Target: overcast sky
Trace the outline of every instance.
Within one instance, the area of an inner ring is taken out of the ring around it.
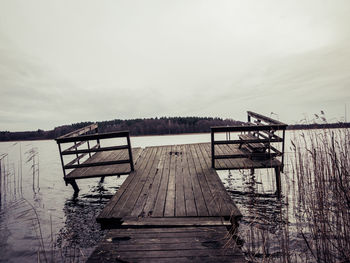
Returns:
[[[311,120],[314,114],[324,110],[329,121],[345,120],[345,104],[348,109],[348,122],[350,118],[350,0],[257,0],[253,1],[215,0],[170,0],[144,0],[140,1],[96,0],[0,0],[0,130],[19,130],[50,129],[60,125],[83,121],[170,116],[213,116],[245,120],[247,110],[251,110],[274,117],[289,123],[298,122],[306,116]]]

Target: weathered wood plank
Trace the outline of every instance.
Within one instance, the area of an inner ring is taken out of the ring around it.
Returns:
[[[79,168],[75,169],[66,176],[67,179],[79,179],[97,177],[105,176],[118,175],[126,174],[130,172],[130,164],[120,164],[118,165],[112,165],[100,167],[89,167]],[[127,158],[128,156],[127,149],[122,151],[108,152],[100,152],[96,154],[92,155],[93,156],[85,161],[87,162],[95,162],[101,160],[109,160],[111,159],[118,160]],[[137,161],[142,151],[142,148],[133,148],[133,154],[135,157],[135,162]]]
[[[210,226],[208,227],[186,227],[170,229],[168,228],[155,228],[129,229],[123,229],[111,230],[90,257],[87,262],[170,262],[219,262],[241,262],[245,262],[243,254],[234,241],[228,234],[226,227],[220,226]]]
[[[112,174],[116,172],[126,172],[131,173],[130,164],[124,164],[122,165],[113,165],[100,167],[100,171],[101,173]],[[128,158],[128,151],[126,150],[122,150],[124,151],[113,151],[111,156],[109,157],[117,160],[121,159],[122,160]],[[132,152],[135,153],[135,151]],[[99,169],[97,168],[96,168],[94,169]]]
[[[187,155],[187,162],[189,167],[189,171],[191,179],[196,205],[197,211],[197,215],[200,216],[208,216],[209,214],[207,206],[203,196],[202,190],[199,181],[195,167],[195,166],[190,148],[190,145],[186,145],[185,147],[188,154]]]
[[[185,174],[184,167],[185,162],[184,161],[184,149],[183,145],[179,145],[178,147],[179,155],[177,160],[177,164],[175,180],[175,216],[180,217],[186,216],[186,206],[185,202],[184,183],[184,178]]]
[[[142,152],[139,159],[135,164],[136,170],[135,172],[130,173],[130,174],[116,193],[107,204],[101,212],[97,218],[97,221],[101,223],[108,221],[113,220],[113,215],[112,217],[113,211],[114,209],[119,202],[122,197],[125,196],[129,186],[133,181],[138,180],[136,171],[141,170],[145,167],[150,156],[150,149],[145,148]]]
[[[231,166],[230,159],[216,159],[215,162],[217,166],[225,168],[229,168]],[[216,152],[217,154],[215,155],[225,155],[230,152],[224,151],[225,146],[228,146],[226,145],[219,145],[218,146],[214,146],[216,149],[215,153]]]
[[[154,216],[154,212],[155,206],[161,183],[163,172],[165,168],[167,157],[168,159],[166,152],[170,152],[171,146],[161,147],[161,157],[159,161],[154,179],[154,180],[149,191],[145,205],[143,209],[143,214],[146,216]]]
[[[137,200],[134,207],[131,212],[131,216],[138,217],[143,217],[148,216],[143,210],[149,195],[152,193],[150,190],[151,189],[158,171],[158,166],[164,150],[164,146],[160,148],[156,148],[156,153],[150,170],[149,171],[147,179],[143,187],[142,186],[142,191]]]
[[[197,216],[197,212],[195,199],[194,194],[194,189],[192,183],[191,176],[188,163],[188,155],[187,148],[186,146],[182,146],[183,155],[182,158],[183,166],[182,164],[183,169],[183,173],[184,179],[183,184],[184,182],[184,196],[185,202],[186,216]]]
[[[146,181],[153,164],[157,150],[157,148],[151,148],[150,151],[151,151],[149,160],[146,164],[144,168],[144,169],[135,170],[135,180],[133,180],[132,184],[128,186],[128,190],[126,193],[120,200],[121,203],[115,211],[113,212],[112,217],[117,218],[121,218],[130,214],[139,196]]]
[[[108,160],[109,156],[113,153],[109,152],[100,152],[94,154],[88,159],[84,162],[82,163],[84,164],[88,164],[94,162],[99,162],[103,160]],[[66,176],[69,177],[76,177],[83,178],[83,177],[86,173],[96,167],[82,167],[73,170]],[[97,172],[98,171],[98,167],[95,171]]]
[[[208,144],[201,144],[200,150],[202,155],[202,163],[204,167],[205,167],[209,174],[208,173],[207,179],[215,200],[218,200],[219,205],[220,209],[220,213],[223,217],[228,215],[236,219],[242,216],[239,210],[231,198],[228,194],[223,184],[217,174],[215,170],[211,168],[210,157],[210,149]]]
[[[177,146],[173,146],[172,149],[171,153],[169,153],[170,157],[170,169],[168,183],[166,194],[166,198],[164,212],[164,216],[166,217],[170,217],[175,216],[175,184],[176,166],[178,159],[178,155],[172,154],[173,152],[177,152]]]
[[[272,168],[276,167],[281,166],[281,162],[277,159],[258,160],[254,160],[247,158],[243,158],[250,154],[245,153],[240,149],[238,149],[237,145],[227,144],[229,145],[215,145],[219,150],[220,148],[221,156],[226,156],[234,154],[235,156],[241,158],[235,158],[231,159],[227,158],[228,162],[226,164],[218,163],[218,160],[216,160],[216,169],[220,170],[221,169],[233,169],[231,170],[237,169],[268,168]],[[259,153],[254,156],[264,156],[267,154]],[[270,156],[276,156],[276,153],[274,153]]]
[[[248,116],[264,121],[268,123],[280,125],[286,125],[286,124],[279,121],[263,115],[250,111],[247,111]]]
[[[92,124],[87,126],[71,132],[61,136],[57,139],[60,139],[70,137],[75,137],[86,133],[94,130],[98,128],[98,125],[95,123]]]
[[[76,143],[60,153],[62,154],[63,156],[65,152],[70,152],[74,152],[75,155],[76,151],[76,150],[73,151],[73,149],[77,149],[78,147],[87,142],[88,141],[81,141],[77,143]]]
[[[152,216],[157,217],[163,217],[164,214],[165,202],[167,194],[168,180],[169,182],[170,165],[171,157],[169,153],[171,152],[172,146],[169,146],[164,154],[165,154],[164,163],[164,167],[162,171],[161,180],[159,187],[158,193],[157,195],[153,213]]]
[[[89,164],[87,163],[78,164],[74,165],[74,164],[69,165],[65,165],[64,168],[67,169],[83,168],[88,167],[95,166],[93,167],[109,165],[120,164],[130,163],[130,160],[128,159],[124,159],[124,160],[106,161],[90,163]]]
[[[149,227],[151,226],[155,227],[162,226],[172,227],[179,226],[188,226],[186,227],[193,226],[230,226],[231,222],[223,219],[222,217],[172,217],[154,218],[150,217],[146,218],[138,218],[133,217],[129,218],[123,218],[123,223],[121,227],[140,227],[145,226]]]
[[[219,210],[215,200],[214,200],[204,173],[205,173],[200,163],[199,157],[197,154],[196,147],[198,147],[198,144],[194,145],[190,145],[190,148],[195,167],[199,182],[200,185],[202,190],[203,197],[205,201],[208,212],[210,216],[220,216]]]
[[[130,134],[129,133],[128,131],[117,131],[119,132],[100,133],[91,134],[87,135],[82,135],[74,137],[66,137],[62,138],[62,137],[55,139],[58,143],[66,143],[71,142],[86,141],[104,139],[117,138],[126,137]]]
[[[211,130],[216,133],[223,132],[246,132],[253,131],[253,132],[257,131],[261,131],[280,130],[284,130],[289,125],[283,124],[285,125],[274,124],[270,124],[268,125],[259,125],[261,126],[256,125],[238,126],[221,126],[211,127]]]
[[[119,150],[128,149],[128,145],[115,146],[105,147],[99,147],[95,145],[95,146],[89,149],[73,150],[68,150],[62,151],[62,155],[78,154],[83,153],[99,152],[104,151],[115,151]],[[77,148],[76,145],[75,145],[70,148]],[[79,143],[84,143],[88,141],[83,141]]]
[[[271,143],[267,140],[263,140],[258,138],[252,134],[240,134],[239,137],[241,140],[241,145],[245,144],[246,145],[254,152],[265,152],[267,147],[265,145],[263,142],[269,144]],[[251,142],[254,141],[256,142]]]
[[[203,173],[208,185],[212,200],[213,200],[211,206],[216,206],[218,211],[218,214],[221,216],[227,217],[229,216],[231,212],[228,206],[229,204],[228,203],[233,201],[229,199],[224,199],[223,196],[227,194],[226,190],[222,191],[221,182],[220,180],[214,180],[219,178],[216,174],[215,170],[213,170],[210,166],[210,161],[208,164],[205,160],[209,158],[208,157],[206,150],[205,150],[203,145],[198,145],[198,147],[196,147],[197,156],[200,161],[200,165],[202,166]]]

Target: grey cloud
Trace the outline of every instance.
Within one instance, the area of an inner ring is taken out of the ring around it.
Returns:
[[[13,0],[0,2],[0,129],[20,130],[41,128],[48,129],[65,123],[123,118],[190,115],[227,117],[245,120],[245,110],[253,110],[268,114],[272,111],[278,113],[280,118],[288,122],[298,118],[305,112],[314,112],[321,108],[334,117],[344,114],[338,107],[349,102],[350,35],[349,22],[350,2],[341,0],[320,2],[315,0],[305,1],[279,1],[275,0],[253,1],[127,1],[52,1],[36,0],[26,3]]]

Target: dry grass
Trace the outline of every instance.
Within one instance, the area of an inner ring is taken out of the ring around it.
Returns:
[[[251,262],[350,262],[350,129],[325,129],[323,130],[295,131],[291,144],[291,151],[287,153],[288,164],[283,175],[283,196],[281,200],[256,193],[257,183],[253,177],[245,176],[251,180],[246,182],[246,195],[236,196],[237,200],[242,203],[244,218],[238,234],[246,241],[243,247],[247,259]],[[259,180],[269,174],[263,174]],[[270,183],[274,186],[274,180]],[[270,174],[268,177],[273,178]]]
[[[291,172],[297,185],[297,203],[296,218],[300,220],[298,230],[314,258],[316,262],[350,262],[350,161],[350,129],[338,129],[336,130],[312,130],[294,136],[292,143],[293,159]]]

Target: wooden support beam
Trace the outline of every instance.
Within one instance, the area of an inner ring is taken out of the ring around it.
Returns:
[[[279,166],[277,167],[275,167],[275,171],[276,183],[276,193],[278,198],[282,197],[281,196],[281,178],[280,173],[281,167]]]
[[[229,159],[246,158],[261,158],[266,159],[275,157],[278,155],[275,153],[252,153],[248,152],[244,154],[238,153],[233,154],[217,155],[214,156],[214,159]]]
[[[251,117],[264,121],[268,123],[282,125],[287,125],[279,121],[263,115],[250,111],[247,111],[248,117],[248,118]]]
[[[71,185],[74,190],[75,193],[78,193],[80,190],[75,180],[68,180],[67,183]]]
[[[120,132],[100,133],[86,135],[76,136],[78,137],[73,137],[57,138],[56,141],[60,143],[74,142],[78,141],[97,140],[104,139],[117,138],[126,137],[130,134],[129,133],[128,131],[120,131]]]
[[[282,142],[282,139],[260,139],[256,137],[256,139],[247,139],[241,140],[243,139],[237,140],[223,140],[215,141],[212,143],[216,145],[223,144],[234,144],[251,143],[269,143],[278,142]]]
[[[63,151],[62,150],[62,154],[67,151],[73,152],[71,153],[74,154],[77,152],[75,150],[80,146],[85,143],[87,142],[85,141],[82,141],[78,142],[74,142],[74,145],[70,147]]]
[[[286,129],[287,125],[285,124],[281,125],[277,124],[270,124],[268,125],[262,125],[258,126],[256,125],[236,126],[219,126],[211,127],[211,130],[216,133],[222,132],[220,133],[227,132],[248,132],[267,131],[276,130],[274,131]]]
[[[58,143],[58,145],[60,156],[61,164],[64,176],[65,178],[66,176],[66,172],[64,166],[64,162],[62,154],[61,147],[60,143]]]
[[[83,168],[86,167],[101,166],[108,165],[121,164],[128,163],[131,161],[128,159],[124,160],[120,160],[110,161],[105,161],[93,163],[85,163],[74,165],[65,165],[64,168],[67,169]]]
[[[129,158],[130,166],[130,170],[133,171],[134,171],[134,166],[132,152],[131,146],[129,133],[128,132],[127,139],[127,143]]]
[[[105,151],[112,151],[125,149],[129,149],[129,146],[127,145],[116,146],[106,147],[99,147],[99,145],[96,145],[90,149],[85,149],[73,151],[70,151],[66,150],[62,152],[62,155],[67,155],[74,154],[79,153],[77,154],[84,153],[98,152]]]
[[[283,130],[283,134],[282,139],[283,137],[282,148],[282,163],[281,170],[283,173],[284,169],[284,157],[285,143],[285,130]]]
[[[211,134],[211,154],[212,164],[212,168],[216,169],[215,168],[215,143],[214,145],[215,139],[214,132],[212,129]]]
[[[271,142],[282,142],[283,140],[283,138],[282,138],[277,135],[273,133],[271,133],[267,131],[261,131],[267,134],[264,134],[260,132],[258,132],[258,135],[265,139],[270,141]]]
[[[83,134],[87,134],[86,133],[91,131],[97,128],[98,127],[96,123],[89,125],[80,129],[74,131],[61,136],[55,140],[59,139],[58,140],[69,137],[76,137]]]

